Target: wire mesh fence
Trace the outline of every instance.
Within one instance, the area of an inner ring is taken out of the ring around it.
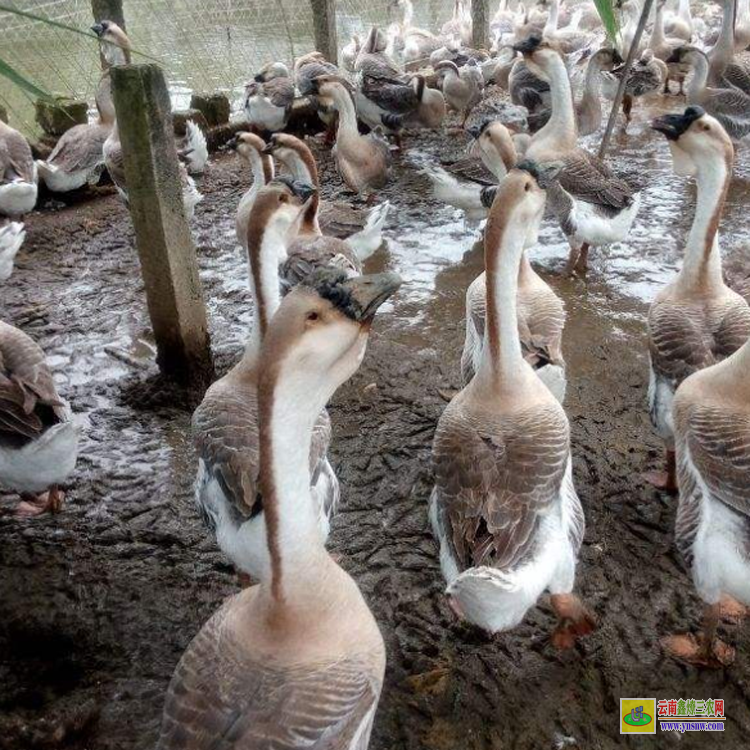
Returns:
[[[270,60],[281,60],[291,64],[295,57],[314,48],[312,10],[309,0],[124,0],[123,6],[128,32],[134,48],[158,60],[167,72],[174,108],[186,107],[193,91],[223,91],[238,105],[245,83],[259,66]],[[92,101],[99,75],[99,55],[95,41],[37,21],[0,11],[0,58],[48,93]],[[336,3],[339,46],[345,45],[354,33],[361,33],[373,24],[386,25],[399,19],[389,0],[340,0]],[[31,13],[84,30],[89,28],[93,20],[90,0],[1,0],[0,5]],[[37,134],[32,96],[0,77],[0,103],[8,110],[11,123],[29,135]],[[414,25],[436,30],[450,16],[453,0],[414,0]]]

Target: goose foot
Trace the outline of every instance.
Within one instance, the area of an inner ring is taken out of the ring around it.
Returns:
[[[720,597],[719,604],[720,612],[719,616],[722,621],[735,625],[740,625],[747,617],[750,611],[746,606],[742,604],[732,597],[725,594]]]
[[[590,245],[584,242],[580,247],[571,247],[567,263],[565,267],[564,274],[569,277],[577,275],[584,277],[586,276],[588,265],[588,260]]]
[[[578,639],[593,632],[596,627],[596,620],[594,615],[583,603],[577,595],[571,593],[567,594],[551,594],[551,605],[560,621],[551,636],[552,645],[558,650],[565,650],[573,647]]]
[[[735,649],[717,638],[712,640],[705,639],[701,633],[698,638],[690,634],[676,635],[667,637],[662,640],[662,645],[666,653],[678,660],[697,666],[712,668],[718,668],[731,665],[735,657]]]
[[[671,450],[666,450],[666,470],[662,471],[652,471],[646,472],[642,475],[644,479],[657,489],[670,494],[676,494],[678,490],[676,479],[676,461],[675,452]]]
[[[21,494],[21,500],[15,509],[15,514],[20,517],[34,517],[48,512],[54,514],[60,512],[65,495],[56,485],[44,493],[37,495],[26,493]]]

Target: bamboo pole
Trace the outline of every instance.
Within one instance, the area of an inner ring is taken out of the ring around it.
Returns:
[[[598,156],[603,160],[607,152],[616,121],[624,96],[625,90],[635,56],[653,4],[653,0],[645,0],[637,28],[625,62],[623,74],[618,87],[608,121],[606,130],[599,149]]]

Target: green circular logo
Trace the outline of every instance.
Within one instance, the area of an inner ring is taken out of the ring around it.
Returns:
[[[642,713],[639,718],[635,718],[629,713],[623,717],[623,721],[627,724],[633,726],[646,726],[651,723],[652,719],[648,714]]]

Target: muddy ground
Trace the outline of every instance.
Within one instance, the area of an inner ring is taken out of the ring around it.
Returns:
[[[516,631],[491,638],[456,622],[443,599],[437,549],[427,526],[431,438],[443,405],[437,389],[457,386],[465,287],[482,270],[481,252],[471,249],[477,230],[429,199],[426,180],[415,171],[414,161],[456,157],[465,143],[462,135],[412,137],[410,155],[399,158],[393,185],[383,193],[395,204],[388,230],[389,244],[368,263],[370,269],[398,268],[407,282],[377,322],[362,369],[332,400],[333,464],[341,480],[344,499],[329,544],[360,585],[387,639],[388,669],[371,745],[374,750],[430,748],[464,750],[644,747],[745,748],[749,729],[750,628],[726,628],[721,634],[738,648],[736,663],[726,670],[700,671],[664,657],[658,639],[698,624],[699,605],[673,545],[674,500],[658,494],[641,481],[640,472],[656,464],[660,450],[644,410],[647,375],[644,317],[648,301],[678,265],[695,191],[671,173],[666,145],[639,122],[630,136],[615,139],[616,160],[644,180],[644,207],[629,244],[594,253],[587,282],[560,278],[564,249],[558,229],[548,224],[533,260],[566,301],[569,317],[564,340],[570,383],[566,407],[572,423],[575,480],[588,521],[577,586],[600,620],[599,630],[571,652],[558,654],[547,641],[554,619],[545,600]],[[85,426],[79,465],[70,481],[63,514],[21,521],[11,514],[13,498],[0,494],[0,748],[136,749],[154,746],[165,689],[182,650],[224,598],[238,589],[235,575],[198,519],[190,491],[195,467],[187,430],[195,398],[163,380],[151,362],[150,336],[128,214],[114,195],[106,189],[64,205],[49,201],[27,221],[29,235],[13,277],[0,291],[0,317],[30,333],[48,353],[62,391]],[[210,314],[213,344],[220,375],[237,360],[251,319],[243,262],[231,230],[233,210],[249,178],[232,155],[217,157],[200,184],[205,196],[193,224]],[[619,734],[619,698],[724,698],[728,720],[723,736],[664,735],[626,742]],[[724,223],[728,263],[741,278],[748,268],[747,169],[740,165]],[[321,150],[327,195],[341,191],[329,161]]]

